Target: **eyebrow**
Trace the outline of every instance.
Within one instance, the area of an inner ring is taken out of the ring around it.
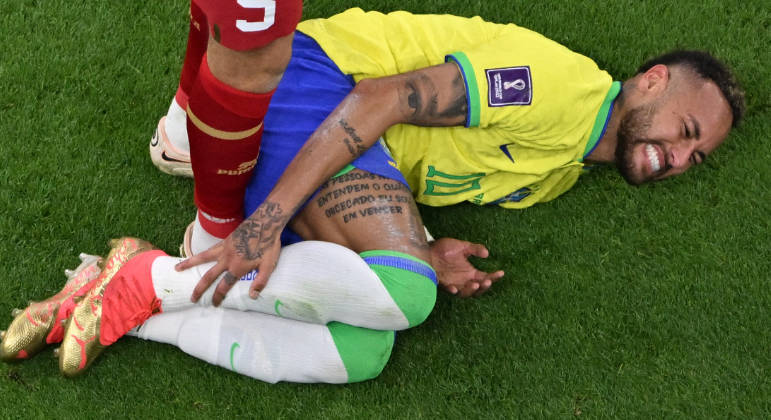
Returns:
[[[697,140],[700,139],[700,125],[693,115],[692,114],[688,114],[694,129],[694,136]]]

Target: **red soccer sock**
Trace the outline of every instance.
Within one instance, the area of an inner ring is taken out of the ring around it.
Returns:
[[[195,201],[200,211],[211,217],[202,219],[202,225],[206,231],[215,236],[224,238],[241,222],[243,215],[243,196],[256,163],[263,129],[262,125],[273,91],[261,94],[240,91],[216,79],[208,67],[206,54],[204,56],[187,106],[187,130],[190,143],[192,165],[195,176]]]
[[[190,8],[190,23],[186,51],[180,77],[179,85],[175,95],[175,99],[178,105],[183,109],[187,108],[189,94],[196,79],[203,56],[206,51],[208,40],[207,20],[206,16],[195,1],[191,1]]]

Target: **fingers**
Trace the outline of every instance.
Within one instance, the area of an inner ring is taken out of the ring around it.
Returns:
[[[197,302],[203,294],[214,282],[225,270],[225,265],[218,263],[206,272],[194,289],[191,299],[192,302]]]
[[[464,298],[472,296],[476,291],[480,289],[481,285],[477,282],[471,282],[467,284],[466,284],[461,291],[460,290],[459,296]]]
[[[218,307],[224,299],[229,290],[238,282],[240,277],[236,276],[229,271],[226,270],[219,276],[220,280],[216,287],[212,300],[213,306]]]
[[[492,286],[493,282],[493,281],[488,279],[481,283],[479,289],[476,290],[473,294],[474,297],[478,297],[485,293]]]
[[[494,283],[495,282],[504,276],[504,274],[505,274],[503,270],[498,270],[498,271],[491,273],[487,274],[486,278],[490,280],[490,281]]]
[[[273,251],[265,255],[263,262],[260,266],[256,276],[252,282],[249,289],[249,294],[250,298],[255,299],[259,298],[259,294],[265,286],[276,267],[278,260],[278,252]]]
[[[223,245],[220,243],[211,248],[199,254],[193,256],[175,265],[175,271],[183,271],[206,262],[210,262],[216,260],[220,254]]]
[[[458,294],[462,297],[469,297],[473,296],[476,297],[480,296],[490,289],[493,284],[503,277],[504,273],[501,269],[492,273],[487,273],[477,270],[474,274],[474,280],[468,282]]]
[[[484,245],[475,243],[468,243],[467,247],[467,251],[468,255],[472,255],[476,257],[483,258],[487,258],[489,255],[489,251]]]

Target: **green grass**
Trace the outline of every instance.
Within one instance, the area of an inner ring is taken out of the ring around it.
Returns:
[[[436,235],[455,236],[487,244],[493,255],[479,265],[489,270],[503,268],[508,275],[485,297],[464,301],[441,293],[434,313],[423,326],[399,334],[392,359],[378,380],[346,386],[280,384],[271,386],[195,360],[172,347],[128,338],[111,347],[82,379],[62,379],[48,351],[21,365],[0,365],[0,418],[195,417],[252,418],[544,418],[768,418],[771,414],[771,327],[770,142],[769,8],[760,1],[520,1],[502,0],[346,1],[314,0],[306,2],[305,17],[323,17],[356,5],[370,9],[475,15],[529,27],[595,59],[618,79],[629,77],[641,61],[672,47],[707,48],[731,64],[747,91],[749,107],[745,124],[702,166],[677,179],[639,188],[628,187],[610,167],[584,176],[575,188],[557,200],[522,211],[461,205],[443,209],[423,208],[426,223]],[[5,0],[0,5],[0,142],[3,158],[0,174],[0,326],[11,322],[10,309],[54,293],[64,281],[62,269],[75,267],[77,252],[105,253],[108,237],[138,235],[173,253],[193,213],[192,182],[159,174],[146,155],[148,139],[174,93],[186,37],[186,1],[112,2]]]

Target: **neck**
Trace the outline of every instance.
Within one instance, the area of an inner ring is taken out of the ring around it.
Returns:
[[[615,160],[615,153],[617,142],[617,131],[621,120],[622,112],[621,113],[623,100],[616,100],[613,105],[610,118],[604,134],[599,140],[597,145],[590,155],[585,157],[584,161],[590,163],[613,163]],[[621,94],[623,95],[623,90]]]

